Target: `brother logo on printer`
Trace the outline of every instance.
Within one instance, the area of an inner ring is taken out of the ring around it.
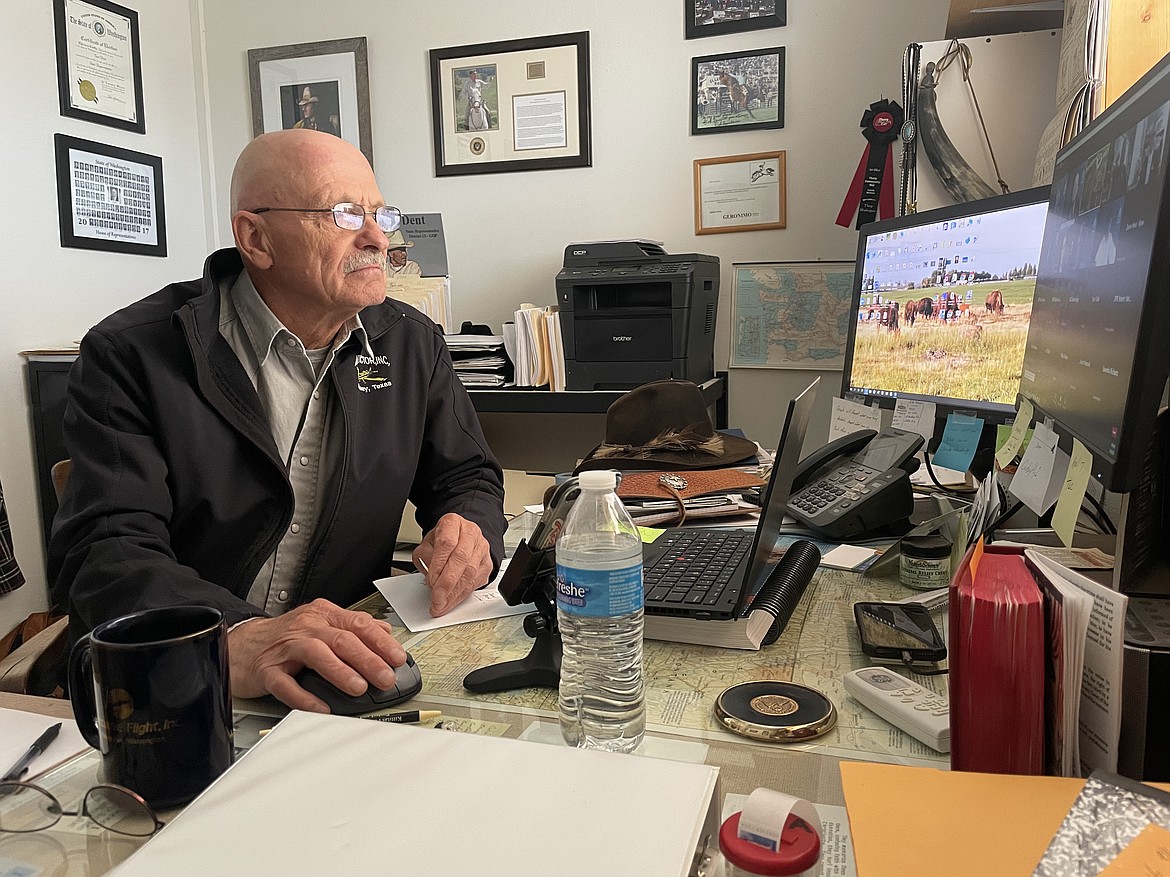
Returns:
[[[632,336],[619,335],[617,336],[612,336],[612,340],[615,342],[627,342],[632,341]]]

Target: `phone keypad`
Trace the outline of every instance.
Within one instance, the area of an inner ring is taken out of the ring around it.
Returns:
[[[847,511],[877,490],[881,486],[897,477],[897,472],[881,472],[856,463],[848,463],[805,487],[790,500],[790,506],[811,518],[819,516],[836,516]]]

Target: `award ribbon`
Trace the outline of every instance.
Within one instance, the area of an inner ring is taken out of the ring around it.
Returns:
[[[903,110],[896,101],[881,100],[870,105],[863,116],[860,125],[867,143],[836,222],[839,226],[848,227],[851,219],[856,211],[856,228],[875,220],[880,212],[882,219],[894,216],[894,206],[892,144],[899,139],[904,119]]]

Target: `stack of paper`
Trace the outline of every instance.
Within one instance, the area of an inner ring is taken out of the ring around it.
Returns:
[[[509,362],[505,355],[503,337],[494,335],[457,334],[445,336],[456,374],[465,386],[496,387],[509,385],[511,371]]]
[[[555,305],[540,307],[524,302],[515,313],[514,323],[504,324],[504,339],[505,347],[515,366],[515,384],[522,387],[538,387],[549,385],[554,390],[563,390],[565,370],[563,348],[561,344],[559,314]]]
[[[449,278],[399,274],[388,277],[386,286],[387,296],[411,305],[442,327],[445,332],[449,330],[451,305]]]
[[[293,712],[117,870],[120,877],[232,874],[387,874],[518,877],[554,874],[570,877],[616,873],[656,877],[686,877],[698,847],[718,829],[718,769],[714,767],[341,717]]]

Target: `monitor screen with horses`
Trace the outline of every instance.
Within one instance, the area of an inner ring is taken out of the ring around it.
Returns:
[[[1047,186],[876,222],[862,227],[859,237],[852,315],[843,378],[843,396],[892,408],[900,398],[933,402],[940,425],[951,412],[969,413],[998,424],[1010,419],[1019,385],[1047,209]]]

